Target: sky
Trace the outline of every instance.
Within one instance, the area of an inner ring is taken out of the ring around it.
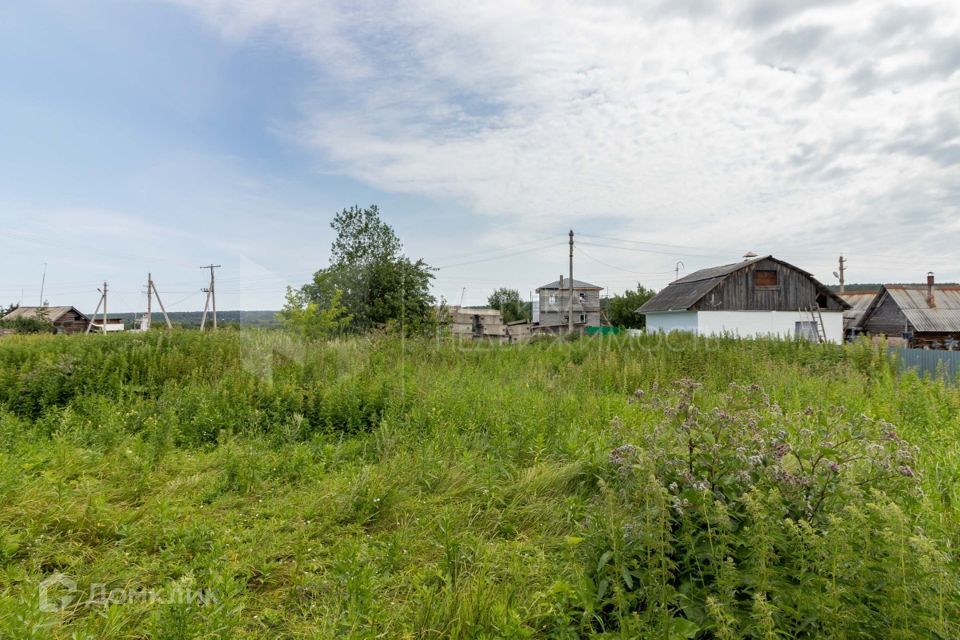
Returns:
[[[104,281],[110,282],[110,311],[141,311],[148,271],[169,310],[202,309],[209,264],[216,264],[219,309],[279,309],[286,285],[298,286],[328,264],[332,216],[345,206],[376,204],[404,242],[405,253],[437,267],[434,292],[453,304],[483,304],[494,287],[516,288],[524,295],[568,271],[568,230],[575,230],[574,276],[617,293],[640,284],[656,289],[699,268],[738,261],[746,251],[779,256],[832,285],[840,253],[848,259],[847,282],[920,282],[932,270],[940,281],[960,281],[960,9],[954,0],[931,2],[751,0],[725,3],[695,0],[501,2],[262,0],[35,0],[0,4],[0,301],[37,305],[45,269],[44,299],[92,312]]]

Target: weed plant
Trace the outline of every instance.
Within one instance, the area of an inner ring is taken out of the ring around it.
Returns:
[[[839,347],[793,342],[704,339],[690,336],[604,337],[503,346],[381,336],[302,344],[278,332],[224,331],[214,334],[178,332],[97,336],[16,336],[0,339],[0,638],[600,638],[960,638],[957,507],[960,484],[960,392],[950,384],[897,373],[885,356],[866,344]],[[52,585],[44,601],[40,583],[62,574],[77,586]]]

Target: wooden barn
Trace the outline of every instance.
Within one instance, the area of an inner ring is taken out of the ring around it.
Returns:
[[[673,282],[636,311],[646,316],[647,331],[689,331],[702,335],[731,335],[745,338],[768,336],[786,338],[801,337],[817,341],[842,343],[844,335],[843,313],[849,305],[808,273],[786,262],[769,255],[698,271]]]
[[[932,272],[928,277],[926,285],[888,284],[883,286],[866,311],[860,325],[869,334],[903,338],[910,347],[955,349],[960,341],[960,285],[936,285]]]
[[[72,334],[85,332],[89,323],[89,318],[73,306],[26,307],[22,306],[5,315],[4,319],[13,320],[20,318],[26,319],[35,318],[43,318],[51,322],[58,333]]]

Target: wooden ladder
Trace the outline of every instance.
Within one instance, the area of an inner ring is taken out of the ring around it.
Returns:
[[[820,306],[815,302],[809,307],[809,311],[813,324],[818,343],[826,343],[827,339]]]

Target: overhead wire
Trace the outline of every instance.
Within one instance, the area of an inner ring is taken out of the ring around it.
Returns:
[[[610,268],[640,276],[645,276],[666,275],[674,272],[673,271],[651,272],[638,272],[605,262],[591,255],[580,247],[575,245],[575,250],[593,261]]]
[[[564,244],[554,241],[548,244],[530,247],[522,250],[505,253],[501,253],[494,255],[490,255],[484,258],[474,260],[439,266],[435,268],[440,270],[492,261],[505,258],[541,250]]]

